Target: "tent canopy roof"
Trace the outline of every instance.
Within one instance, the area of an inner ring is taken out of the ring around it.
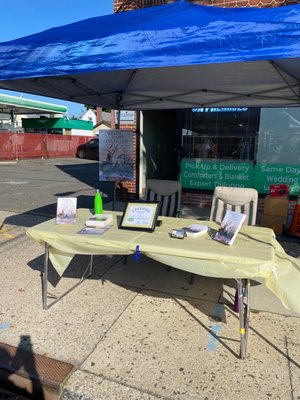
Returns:
[[[231,9],[201,6],[179,0],[171,4],[94,18],[56,28],[5,43],[0,43],[0,88],[39,94],[81,103],[118,109],[143,109],[186,108],[201,106],[274,106],[299,104],[300,5],[264,9],[250,8]]]

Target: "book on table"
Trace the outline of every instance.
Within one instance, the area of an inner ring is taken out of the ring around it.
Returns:
[[[232,245],[239,231],[241,226],[245,220],[246,216],[245,214],[232,211],[226,211],[225,215],[221,223],[221,225],[217,232],[214,236],[213,239],[228,245]]]
[[[104,227],[85,227],[80,230],[77,232],[78,234],[87,235],[102,235],[106,233],[111,227],[112,226],[108,226]]]
[[[91,216],[87,221],[86,219],[85,225],[88,227],[104,227],[111,223],[113,220],[113,215],[111,214],[102,214],[98,216]]]
[[[182,229],[186,234],[187,237],[195,237],[203,234],[207,232],[208,228],[207,226],[199,224],[194,224],[187,226],[182,228]]]
[[[55,220],[56,224],[75,224],[76,222],[77,206],[77,198],[73,197],[58,197],[57,200],[57,205],[56,216]]]

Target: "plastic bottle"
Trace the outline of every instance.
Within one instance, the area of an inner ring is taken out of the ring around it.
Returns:
[[[99,191],[99,189],[97,189],[96,192],[94,199],[94,213],[96,217],[96,219],[101,219],[101,216],[103,212],[103,204],[101,195]]]

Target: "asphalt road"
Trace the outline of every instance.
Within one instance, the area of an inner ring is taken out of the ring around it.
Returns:
[[[98,178],[99,170],[98,162],[90,160],[83,160],[75,158],[57,158],[55,159],[37,159],[23,160],[8,162],[0,162],[0,185],[1,189],[0,202],[0,210],[21,213],[28,213],[53,217],[56,213],[56,209],[57,197],[72,196],[77,197],[77,207],[92,208],[95,188],[99,187],[99,182]]]

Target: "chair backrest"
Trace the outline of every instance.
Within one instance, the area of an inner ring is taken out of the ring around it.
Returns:
[[[146,183],[145,201],[158,201],[161,203],[160,212],[159,214],[163,216],[176,216],[180,209],[181,199],[181,193],[182,187],[180,181],[170,180],[164,180],[150,179]]]
[[[249,188],[243,188],[227,187],[217,186],[214,192],[210,216],[210,220],[217,222],[221,222],[227,210],[230,210],[246,214],[246,218],[244,224],[251,225],[255,225],[256,221],[257,208],[258,200],[258,193],[255,189]]]

